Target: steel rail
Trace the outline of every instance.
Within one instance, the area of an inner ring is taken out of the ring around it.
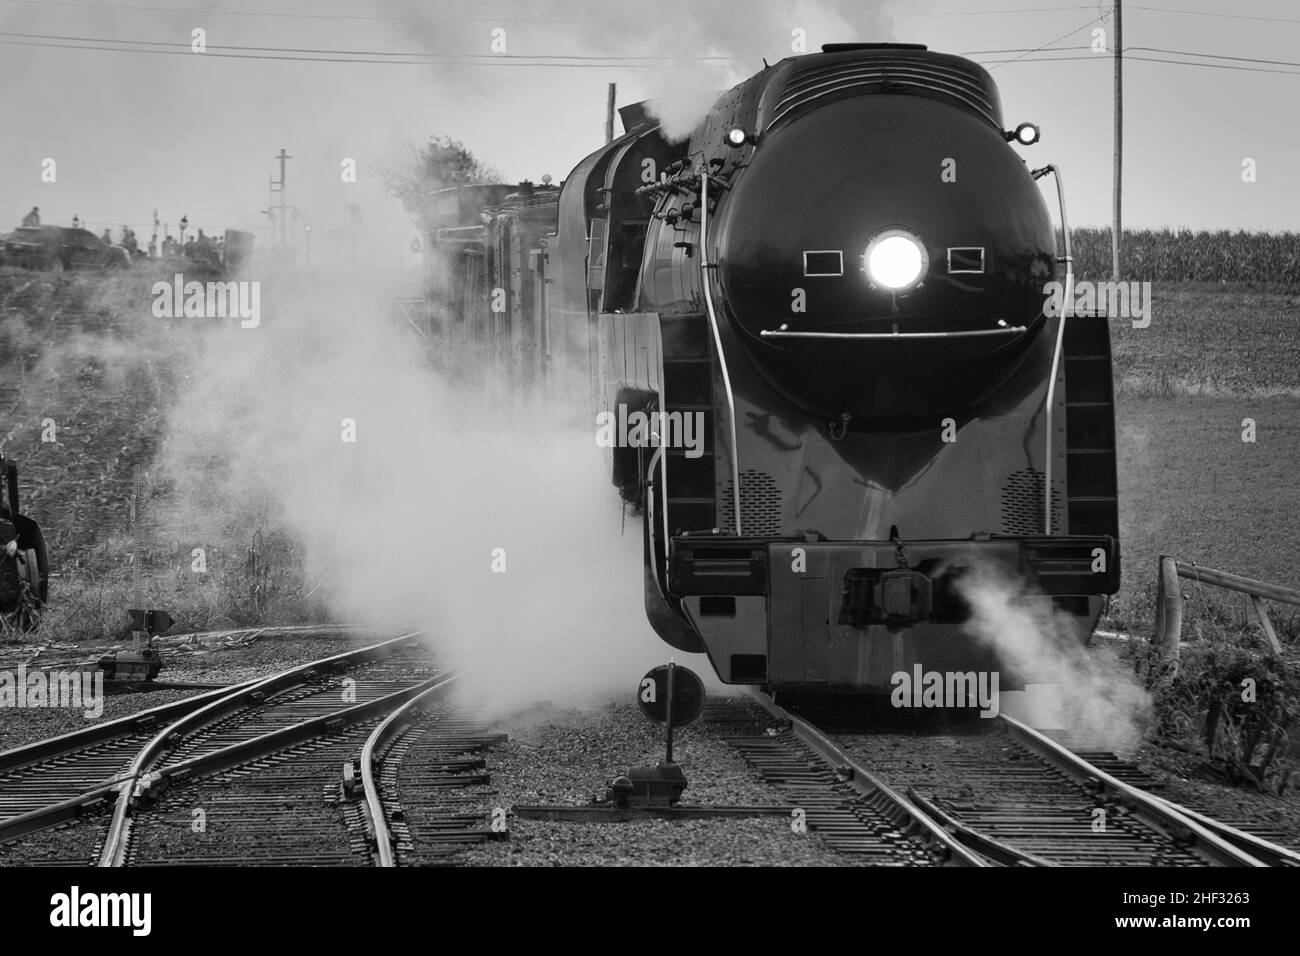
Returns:
[[[187,714],[163,729],[142,748],[122,775],[111,821],[99,862],[100,867],[121,866],[124,862],[128,844],[131,809],[147,787],[143,786],[148,771],[166,750],[181,742],[184,737],[244,706],[261,700],[266,694],[297,685],[310,674],[384,657],[428,631],[419,630],[379,643],[297,666],[244,686]]]
[[[133,795],[133,806],[149,791],[166,787],[173,780],[183,780],[201,774],[211,774],[243,765],[259,758],[283,751],[295,745],[321,737],[324,733],[339,729],[401,705],[439,681],[446,680],[445,674],[372,700],[356,704],[205,753],[148,774],[140,780]],[[121,866],[125,864],[130,830],[128,826],[117,831],[114,837],[119,843],[110,849],[107,841],[98,866]]]
[[[255,684],[257,679],[229,685],[112,720],[100,722],[88,727],[0,752],[0,773],[8,772],[81,750],[93,745],[146,729],[162,720],[179,716],[231,693]]]
[[[112,720],[98,722],[88,727],[0,752],[0,775],[30,767],[149,729],[163,720],[170,720],[193,711],[207,704],[259,682],[262,678],[250,680],[218,688]],[[65,799],[15,815],[0,819],[0,842],[5,842],[61,823],[80,818],[113,795],[126,773],[116,773],[89,783],[80,792],[71,794]],[[369,625],[284,625],[254,629],[249,628],[202,632],[189,636],[216,638],[240,634],[292,636],[298,632],[355,631],[371,629]]]
[[[880,794],[914,823],[926,843],[938,848],[944,865],[981,867],[990,865],[987,861],[967,848],[933,819],[852,757],[822,731],[810,722],[787,711],[762,692],[750,687],[750,696],[773,718],[788,723],[795,736],[833,769],[849,771],[844,783],[865,797]]]
[[[187,714],[234,691],[251,686],[256,680],[198,695],[84,729],[33,743],[0,754],[0,771],[10,771],[38,765],[45,761],[74,754],[81,750],[144,730],[163,720]],[[125,777],[123,772],[90,784],[66,799],[0,820],[0,843],[83,816],[87,811],[111,797]]]
[[[435,679],[436,683],[428,687],[393,711],[370,734],[362,750],[360,761],[366,808],[380,867],[396,867],[391,831],[383,809],[382,796],[376,779],[375,768],[375,756],[403,731],[423,705],[444,695],[464,671]]]
[[[957,839],[979,854],[1000,865],[1007,866],[1027,866],[1056,867],[1057,863],[1019,849],[985,834],[950,815],[918,793],[913,787],[908,787],[907,797],[919,808],[936,820]]]
[[[1216,865],[1229,866],[1264,867],[1268,865],[1217,833],[1175,805],[1121,781],[1100,769],[1051,738],[1008,715],[1000,714],[997,719],[1011,738],[1029,749],[1078,784],[1107,793],[1127,805],[1139,819],[1149,827],[1172,838],[1189,838],[1195,849]]]
[[[1152,795],[1157,800],[1189,818],[1246,853],[1271,866],[1278,867],[1300,867],[1300,853],[1281,845],[1274,843],[1256,835],[1224,823],[1163,797]]]

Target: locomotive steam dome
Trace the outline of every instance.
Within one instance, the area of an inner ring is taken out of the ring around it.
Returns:
[[[794,71],[781,89],[764,98],[767,127],[743,174],[718,205],[716,230],[722,309],[770,383],[793,402],[834,419],[847,414],[857,423],[886,420],[901,426],[972,408],[998,388],[1022,361],[1043,325],[1043,287],[1055,274],[1055,236],[1045,202],[1022,160],[1002,136],[995,91],[984,110],[938,96],[859,91],[839,97],[810,97],[801,111],[797,91],[817,86]],[[954,57],[942,57],[985,77],[983,69]]]

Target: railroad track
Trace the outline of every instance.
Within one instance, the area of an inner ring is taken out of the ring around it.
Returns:
[[[848,774],[867,773],[887,786],[915,811],[931,818],[967,850],[996,865],[1027,866],[1077,865],[1184,866],[1300,866],[1300,856],[1287,848],[1182,807],[1131,784],[1041,732],[1003,715],[979,732],[930,736],[846,729],[829,733],[817,727],[807,713],[795,714],[777,709],[792,727],[831,738],[847,760],[835,758]]]
[[[505,834],[503,810],[494,831],[485,750],[506,741],[507,735],[490,731],[497,718],[449,706],[445,699],[455,677],[434,685],[395,710],[368,736],[360,756],[360,771],[367,825],[376,864],[383,867],[403,865],[441,865],[452,863],[465,848]]]
[[[381,717],[440,679],[415,633],[340,654],[262,679],[205,694],[0,755],[0,788],[7,812],[0,821],[0,855],[20,862],[125,864],[163,862],[251,862],[268,857],[258,847],[285,862],[293,857],[276,851],[274,843],[292,843],[290,831],[273,811],[276,799],[286,805],[288,784],[273,782],[278,771],[307,779],[311,761],[329,760],[335,783],[343,760],[333,750],[359,734],[358,748]],[[209,792],[253,771],[265,787],[241,804]],[[212,796],[212,804],[192,803],[185,821],[185,839],[178,840],[168,813],[186,790],[197,788],[199,798]],[[255,832],[261,811],[282,839],[241,846],[240,826]],[[325,844],[317,845],[324,862],[331,861]],[[221,857],[223,840],[232,843],[231,853]]]
[[[706,710],[705,721],[733,725],[726,741],[802,815],[799,822],[817,833],[831,846],[867,865],[904,866],[986,866],[988,861],[965,846],[900,793],[851,757],[834,739],[809,722],[787,712],[762,693],[753,692],[751,698],[781,729],[764,733],[761,722],[756,724],[743,699],[714,701]]]

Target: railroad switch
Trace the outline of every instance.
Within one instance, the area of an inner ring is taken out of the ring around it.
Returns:
[[[690,670],[676,665],[670,660],[668,665],[654,668],[641,680],[637,693],[638,706],[648,719],[665,727],[666,759],[652,767],[636,767],[607,781],[608,789],[603,800],[596,800],[595,804],[623,809],[672,807],[679,802],[688,782],[681,768],[673,759],[673,733],[675,726],[683,726],[695,720],[702,711],[705,695],[702,681]]]
[[[107,681],[124,682],[148,682],[156,678],[162,667],[162,660],[153,640],[154,635],[164,633],[175,622],[166,611],[131,609],[133,649],[120,651],[101,657],[99,665]]]
[[[603,803],[620,809],[629,808],[670,807],[679,802],[688,782],[679,765],[675,763],[661,762],[655,766],[630,768],[627,773],[607,780],[608,789]]]

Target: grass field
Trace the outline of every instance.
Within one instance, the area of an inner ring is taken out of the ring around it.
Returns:
[[[1210,284],[1155,285],[1151,326],[1136,330],[1127,322],[1114,322],[1121,527],[1125,583],[1111,615],[1116,625],[1145,629],[1151,624],[1154,572],[1159,553],[1300,588],[1295,561],[1300,534],[1300,300],[1285,291],[1229,289]],[[1242,441],[1245,418],[1255,422],[1255,442]]]
[[[1284,289],[1155,283],[1151,326],[1136,330],[1127,322],[1113,324],[1123,580],[1105,623],[1143,638],[1153,635],[1157,559],[1160,554],[1293,587],[1300,587],[1296,561],[1300,535],[1300,318],[1296,297]],[[1202,758],[1207,713],[1223,706],[1228,736],[1218,739],[1214,772],[1231,780],[1252,775],[1270,789],[1284,789],[1297,762],[1294,728],[1300,717],[1300,676],[1295,649],[1300,633],[1300,607],[1273,603],[1269,612],[1285,646],[1282,660],[1273,659],[1247,596],[1184,580],[1183,639],[1189,642],[1177,670],[1169,670],[1147,644],[1129,644],[1135,668],[1152,689],[1161,737]],[[1252,714],[1292,736],[1270,737],[1293,756],[1250,770],[1244,722]],[[1271,689],[1260,710],[1239,701],[1244,677]]]

